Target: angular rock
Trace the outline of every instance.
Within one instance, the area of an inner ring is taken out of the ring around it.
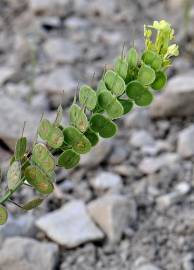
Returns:
[[[183,116],[189,116],[194,115],[194,78],[193,73],[194,75],[194,70],[193,70],[186,74],[177,75],[170,79],[165,90],[165,92],[158,96],[153,103],[150,108],[150,112],[152,117],[156,118],[160,117]]]
[[[96,226],[92,221],[89,216],[86,209],[85,204],[81,201],[76,200],[71,202],[70,202],[65,205],[60,209],[50,213],[44,216],[37,220],[36,224],[38,228],[44,231],[48,237],[59,244],[64,246],[67,248],[73,248],[78,246],[83,243],[91,241],[100,240],[104,237],[102,232]]]
[[[180,158],[178,154],[174,153],[164,153],[157,157],[145,157],[139,165],[139,168],[143,173],[148,174],[152,174],[159,170],[160,169],[165,166],[169,167],[173,165],[178,162]]]
[[[118,191],[121,189],[122,185],[122,180],[120,176],[116,174],[109,172],[102,172],[99,174],[91,180],[91,184],[94,189],[101,192],[109,190],[114,191]]]
[[[134,202],[129,200],[123,196],[114,194],[109,194],[111,195],[106,195],[93,201],[88,205],[88,209],[91,216],[94,220],[102,229],[106,234],[111,242],[117,243],[121,238],[123,231],[133,222],[136,217],[136,208]]]
[[[94,167],[98,165],[105,160],[105,159],[111,150],[112,146],[112,144],[111,140],[107,141],[108,140],[101,140],[90,152],[85,155],[83,155],[81,156],[80,165],[86,167]]]
[[[147,110],[143,110],[139,108],[138,108],[127,114],[124,118],[124,123],[126,127],[133,128],[142,129],[146,129],[149,124],[151,123],[150,118],[150,117]]]
[[[143,130],[138,130],[140,131],[135,131],[133,132],[129,142],[130,142],[131,145],[135,147],[140,147],[140,148],[145,146],[152,145],[154,144],[154,140],[153,138],[147,131]]]
[[[13,69],[10,67],[0,67],[0,86],[2,85],[14,75],[14,69]]]
[[[0,137],[9,147],[13,149],[15,147],[15,143],[17,139],[21,134],[22,128],[24,124],[24,121],[26,121],[25,136],[32,140],[34,138],[40,117],[40,115],[30,109],[30,107],[23,103],[19,101],[16,101],[0,93]]]
[[[81,53],[80,46],[79,46],[72,42],[61,38],[54,38],[47,40],[45,44],[44,45],[44,49],[49,58],[53,61],[58,64],[62,64],[66,63],[71,64],[73,63],[81,57]]]
[[[189,158],[193,156],[194,156],[194,125],[192,125],[188,127],[180,132],[178,138],[178,145],[177,149],[179,154],[184,158]]]
[[[5,240],[2,248],[0,250],[0,269],[3,270],[35,270],[33,269],[40,270],[51,270],[55,267],[58,257],[58,248],[56,244],[50,243],[42,243],[35,240],[28,238],[15,237]]]
[[[72,73],[71,73],[70,69],[61,67],[63,68],[58,68],[49,74],[39,76],[35,81],[35,90],[41,93],[44,92],[50,96],[58,96],[61,98],[64,92],[64,96],[63,100],[64,104],[67,104],[74,95],[74,91],[77,87],[77,83],[73,77]]]

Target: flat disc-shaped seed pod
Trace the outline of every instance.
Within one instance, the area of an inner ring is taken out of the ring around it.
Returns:
[[[135,103],[137,104],[135,105],[142,106],[144,106],[142,107],[150,105],[153,100],[153,96],[151,92],[149,90],[145,89],[144,88],[144,92],[140,97],[136,98]]]
[[[103,108],[105,110],[110,106],[114,99],[114,97],[111,93],[110,91],[103,91],[99,94],[98,98],[98,102],[101,108]]]
[[[118,96],[122,95],[125,90],[125,83],[124,81],[118,74],[111,70],[110,70],[106,72],[104,77],[104,81],[107,87],[111,92],[117,96]]]
[[[4,206],[0,205],[0,225],[2,225],[6,223],[8,216],[8,214],[6,208]]]
[[[61,123],[63,116],[63,109],[61,105],[59,105],[59,108],[58,106],[56,117],[54,122],[54,126],[58,127]]]
[[[123,99],[119,99],[119,101],[123,107],[123,115],[127,114],[128,113],[132,110],[134,104],[131,100]]]
[[[84,154],[90,151],[91,147],[91,143],[90,142],[79,130],[74,127],[68,127],[63,130],[64,138],[66,143],[72,146],[72,147],[76,152],[80,154]]]
[[[123,114],[124,112],[123,107],[119,101],[115,98],[114,98],[113,102],[107,107],[106,111],[108,115],[111,119],[115,119],[120,118]]]
[[[94,110],[92,111],[95,113],[102,113],[104,111],[99,104],[98,102]]]
[[[42,119],[39,125],[38,129],[38,133],[41,138],[41,139],[46,140],[47,140],[50,133],[53,127],[49,120],[45,119]]]
[[[39,206],[40,206],[44,199],[42,198],[36,197],[38,198],[35,198],[31,200],[23,205],[22,206],[23,209],[27,211],[31,210],[38,207]]]
[[[50,146],[55,149],[59,148],[63,143],[64,139],[63,133],[61,129],[53,126],[51,129],[51,130],[47,139],[47,141],[49,145]]]
[[[138,56],[137,52],[135,48],[130,48],[132,49],[129,49],[127,57],[127,61],[129,66],[129,68],[135,68],[137,66],[138,60]]]
[[[157,91],[162,89],[166,85],[167,79],[167,78],[166,74],[162,71],[158,71],[156,74],[156,78],[154,82],[153,82],[151,86],[154,90],[158,90]]]
[[[25,177],[29,184],[30,184],[39,192],[43,194],[49,194],[53,192],[54,188],[54,187],[48,176],[36,166],[32,165],[26,168],[24,173]]]
[[[23,157],[26,151],[27,144],[27,140],[26,137],[22,137],[18,139],[16,143],[15,152],[15,159],[17,160],[21,160]]]
[[[82,105],[86,106],[87,109],[92,110],[96,107],[97,101],[97,97],[96,92],[89,86],[85,85],[80,88],[79,96],[79,100]]]
[[[137,79],[144,85],[147,86],[153,83],[155,79],[156,75],[155,76],[155,72],[150,66],[146,65],[142,65],[140,69],[139,70]]]
[[[34,145],[34,147],[32,153],[32,159],[43,171],[48,172],[48,173],[53,171],[55,168],[55,160],[51,153],[50,153],[45,145],[41,143]]]
[[[154,52],[150,50],[147,51],[143,53],[145,54],[142,55],[142,59],[145,64],[150,66],[156,71],[160,70],[162,65],[162,59],[160,55],[155,52]]]
[[[88,128],[84,134],[88,139],[90,142],[92,146],[94,146],[99,142],[99,138],[98,134],[89,128]]]
[[[90,123],[92,130],[99,133],[100,136],[104,138],[109,138],[115,135],[117,131],[117,127],[116,124],[104,116],[100,114],[94,114],[91,118]]]
[[[14,161],[9,168],[8,171],[7,175],[8,185],[9,190],[14,190],[17,185],[21,180],[21,163],[18,161]]]
[[[65,169],[69,169],[73,168],[79,163],[80,159],[80,155],[74,151],[70,149],[65,151],[59,156],[58,161],[58,165],[65,168]]]
[[[86,115],[82,109],[76,104],[73,104],[70,108],[69,113],[70,123],[77,128],[82,132],[86,131],[86,130],[88,126],[88,120]]]
[[[127,76],[128,70],[128,64],[125,58],[121,57],[117,59],[115,65],[115,72],[117,73],[125,80]]]
[[[104,80],[100,80],[98,84],[97,91],[97,95],[99,95],[102,91],[106,91],[110,90],[107,88],[105,83]]]

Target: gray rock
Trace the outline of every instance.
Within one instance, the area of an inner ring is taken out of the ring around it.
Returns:
[[[36,0],[30,0],[30,6],[34,14],[40,15],[59,16],[63,16],[69,12],[72,8],[72,1],[68,0],[40,0],[42,1]]]
[[[15,73],[13,68],[4,66],[5,67],[0,67],[0,86],[4,84],[5,82],[13,77],[14,73]]]
[[[109,153],[110,152],[112,147],[112,143],[111,140],[107,141],[108,140],[101,140],[88,154],[84,155],[82,155],[80,163],[81,166],[88,167],[94,167],[98,165],[103,161],[104,161],[106,157]]]
[[[159,170],[160,169],[165,166],[169,167],[175,164],[179,161],[180,158],[178,154],[174,153],[164,153],[157,157],[145,157],[139,165],[139,168],[143,173],[148,174],[152,174]]]
[[[103,239],[103,233],[96,226],[92,221],[88,215],[85,205],[82,201],[74,201],[70,202],[65,205],[60,209],[50,213],[44,216],[37,220],[36,225],[42,230],[46,233],[46,235],[59,244],[64,246],[70,248],[76,247],[86,242],[91,241]]]
[[[147,131],[143,130],[138,130],[140,131],[135,131],[133,132],[129,142],[132,146],[140,148],[144,146],[153,145],[155,141],[154,140],[153,138]]]
[[[46,43],[45,42],[44,47],[45,52],[51,60],[58,64],[62,64],[66,63],[71,64],[75,62],[77,60],[81,58],[81,53],[80,46],[79,46],[72,42],[61,38],[54,38],[47,40]]]
[[[135,269],[136,270],[159,270],[161,269],[152,264],[144,264],[146,265],[142,265]]]
[[[118,242],[120,239],[124,230],[133,222],[136,217],[136,209],[135,205],[133,201],[129,200],[123,196],[114,194],[110,194],[112,195],[106,195],[93,201],[88,205],[88,209],[91,216],[94,220],[103,230],[107,235],[110,241],[113,242]]]
[[[97,176],[92,179],[91,180],[91,184],[93,188],[97,191],[103,192],[108,190],[109,191],[118,191],[121,189],[122,185],[122,180],[120,176],[116,174],[109,172],[105,172],[101,171]]]
[[[192,125],[187,128],[181,131],[178,136],[178,145],[177,149],[179,154],[184,158],[188,158],[193,156],[194,154],[194,125]]]
[[[114,165],[122,164],[127,158],[127,157],[129,153],[129,149],[128,149],[121,145],[116,146],[109,157],[109,161],[108,159],[109,164]]]
[[[148,127],[151,122],[150,119],[149,115],[147,110],[137,109],[136,109],[125,116],[124,121],[125,126],[130,128],[145,129]]]
[[[64,96],[63,100],[66,105],[69,101],[74,95],[74,91],[77,87],[77,83],[73,77],[71,72],[70,69],[61,67],[63,68],[58,68],[49,74],[39,76],[35,81],[35,87],[36,91],[41,92],[39,93],[44,92],[50,96],[55,95],[53,96],[58,96],[61,98],[64,92]]]
[[[165,92],[157,97],[150,108],[150,112],[152,117],[156,117],[179,116],[189,116],[194,114],[194,105],[193,107],[194,99],[194,78],[193,74],[194,72],[192,69],[192,71],[186,74],[184,74],[178,75],[169,80],[169,82],[167,85]]]
[[[34,138],[40,117],[40,115],[31,110],[30,107],[23,103],[18,101],[16,101],[2,94],[0,94],[0,116],[1,114],[0,121],[0,138],[4,140],[7,145],[13,149],[15,146],[16,139],[21,135],[22,128],[24,124],[24,121],[26,121],[25,136],[32,140]]]
[[[3,246],[0,250],[0,269],[5,270],[9,269],[10,270],[50,270],[54,269],[56,263],[58,258],[58,249],[57,245],[52,243],[41,243],[35,240],[28,238],[14,237],[6,240]]]

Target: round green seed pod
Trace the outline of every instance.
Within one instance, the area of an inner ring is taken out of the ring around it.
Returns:
[[[142,65],[140,69],[139,70],[137,79],[144,85],[147,86],[153,83],[155,79],[156,75],[155,76],[155,72],[150,66],[146,65]]]
[[[117,131],[117,127],[116,124],[104,116],[100,114],[95,114],[91,117],[90,122],[90,127],[96,132],[98,132],[101,137],[105,138],[109,138],[115,135]]]
[[[74,151],[80,154],[84,154],[90,151],[91,147],[91,143],[90,142],[79,130],[74,127],[68,127],[63,130],[63,131],[65,142],[70,145],[71,145]]]
[[[160,55],[155,52],[154,52],[150,50],[147,51],[143,53],[145,54],[142,55],[142,59],[145,64],[148,65],[156,71],[160,70],[162,66],[162,59]]]
[[[127,86],[126,91],[126,95],[127,93],[128,97],[135,101],[136,105],[141,106],[147,106],[152,102],[153,98],[153,95],[138,81],[137,80],[130,82]]]
[[[125,83],[124,81],[118,74],[111,70],[110,70],[106,72],[104,77],[104,81],[106,86],[111,92],[117,96],[118,96],[122,95],[125,90]]]
[[[123,99],[119,99],[119,101],[121,104],[123,108],[123,115],[127,114],[128,113],[133,109],[133,105],[134,105],[132,101],[131,100]]]
[[[8,214],[6,208],[4,206],[0,205],[0,225],[2,225],[6,223],[8,216]]]
[[[64,140],[63,133],[60,128],[54,127],[54,125],[51,129],[51,130],[48,136],[47,141],[49,145],[50,146],[55,149],[59,148],[63,143]]]
[[[65,169],[69,169],[73,168],[79,163],[80,159],[80,155],[74,151],[70,149],[65,151],[59,156],[58,161],[58,165],[65,168]]]
[[[98,84],[97,90],[96,94],[97,93],[98,96],[102,91],[108,91],[108,88],[107,88],[105,83],[104,80],[100,80]]]
[[[8,171],[7,175],[8,185],[9,190],[14,190],[17,185],[21,180],[21,163],[18,161],[14,161],[9,168]]]
[[[129,48],[127,59],[129,67],[130,68],[135,68],[137,66],[138,60],[138,56],[137,52],[135,48],[131,48],[130,50]]]
[[[159,91],[160,90],[165,86],[167,81],[167,77],[165,73],[162,71],[158,71],[156,74],[156,78],[154,82],[152,83],[151,87],[155,90]]]
[[[29,184],[30,184],[39,192],[46,195],[52,193],[54,189],[54,187],[52,183],[50,178],[49,178],[47,174],[46,174],[37,167],[37,166],[32,165],[28,167],[27,167],[24,172],[25,177]]]
[[[18,139],[16,143],[15,150],[15,159],[17,160],[21,160],[23,157],[26,151],[27,143],[27,139],[26,137],[22,137]]]
[[[85,132],[88,126],[88,122],[87,117],[83,110],[76,104],[73,104],[70,108],[69,113],[70,123],[77,128],[82,132]]]
[[[116,60],[115,67],[115,72],[117,73],[125,80],[127,76],[128,70],[128,64],[125,58],[121,57],[120,57]]]
[[[99,138],[98,134],[89,128],[88,128],[84,134],[88,139],[90,142],[92,146],[94,146],[98,143],[99,139]]]
[[[41,139],[46,141],[47,140],[52,128],[52,125],[49,120],[45,119],[41,120],[41,121],[38,128],[38,133],[41,138]]]
[[[54,171],[55,167],[55,160],[51,153],[50,153],[45,145],[41,143],[34,145],[34,147],[32,153],[32,159],[41,169],[47,173]]]
[[[97,97],[96,92],[89,86],[85,85],[81,87],[79,94],[79,100],[82,105],[87,106],[85,107],[89,110],[93,110],[96,106],[97,102]]]
[[[103,91],[99,94],[98,99],[98,103],[102,109],[106,110],[113,102],[114,101],[114,97],[111,93],[110,91]]]
[[[40,206],[44,199],[42,198],[41,198],[37,197],[39,198],[35,198],[31,200],[23,205],[22,206],[23,209],[27,211],[31,210],[38,207],[39,206]]]

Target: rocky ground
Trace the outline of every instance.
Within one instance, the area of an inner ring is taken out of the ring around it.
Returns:
[[[194,175],[193,169],[194,155],[194,124],[193,120],[194,110],[194,33],[192,28],[194,20],[194,9],[190,7],[191,17],[188,22],[185,10],[186,1],[176,0],[111,0],[107,1],[97,0],[92,1],[86,0],[0,0],[0,162],[5,171],[16,139],[21,132],[24,121],[28,121],[25,132],[31,140],[36,132],[35,128],[44,110],[49,119],[54,117],[54,111],[61,101],[66,111],[71,102],[78,84],[90,83],[94,86],[102,73],[105,64],[112,64],[115,58],[121,51],[124,42],[130,45],[134,39],[138,49],[142,49],[143,31],[143,23],[150,23],[155,19],[168,19],[176,27],[177,39],[182,52],[169,72],[170,81],[164,94],[158,95],[150,109],[136,109],[119,122],[120,132],[113,140],[104,140],[89,154],[82,159],[77,169],[69,171],[58,170],[55,191],[40,208],[27,214],[22,213],[15,205],[7,204],[10,213],[9,222],[0,228],[0,270],[53,270],[92,270],[194,270]],[[25,187],[13,198],[18,202],[22,202],[32,197],[34,192]],[[5,180],[1,187],[6,188]],[[65,112],[64,123],[67,116]]]

